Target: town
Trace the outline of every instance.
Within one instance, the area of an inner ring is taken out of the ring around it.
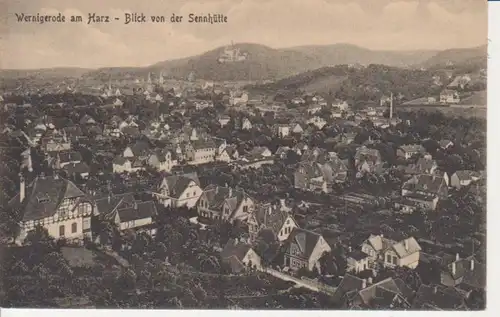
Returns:
[[[350,95],[275,88],[277,81],[255,84],[197,79],[193,71],[186,80],[173,79],[162,71],[138,76],[107,77],[99,82],[49,81],[37,86],[31,84],[4,91],[1,97],[2,185],[1,199],[3,307],[210,308],[283,308],[471,310],[484,309],[486,276],[486,120],[478,116],[465,116],[422,109],[434,106],[449,107],[483,92],[484,75],[447,73],[433,76],[435,94],[402,93],[396,86],[374,92],[364,104]],[[379,66],[342,65],[333,71],[384,73],[400,71]],[[226,48],[219,60],[235,63],[252,56]],[[408,82],[399,82],[400,87],[409,87]]]

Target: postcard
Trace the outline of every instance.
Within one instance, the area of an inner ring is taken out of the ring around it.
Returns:
[[[0,233],[0,307],[8,308],[208,309],[450,311],[485,310],[486,304],[486,142],[488,10],[486,1],[470,0],[307,0],[190,0],[180,1],[15,0],[3,2],[0,47]]]

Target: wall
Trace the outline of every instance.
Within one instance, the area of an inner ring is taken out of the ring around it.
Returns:
[[[203,192],[201,188],[193,181],[191,181],[188,186],[175,202],[175,206],[178,207],[185,206],[189,208],[193,208],[195,206]]]
[[[280,242],[285,241],[289,236],[294,227],[298,227],[294,220],[289,216],[286,220],[282,228],[279,232],[277,237]]]
[[[410,268],[416,268],[418,264],[419,260],[420,253],[419,252],[415,252],[415,253],[401,259],[400,260],[400,266],[406,266]]]

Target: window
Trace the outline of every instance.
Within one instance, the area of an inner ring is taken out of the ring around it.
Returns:
[[[190,193],[188,193],[190,192],[186,193],[186,197],[189,198],[190,197]]]
[[[196,196],[196,191],[193,191],[193,196]]]
[[[388,253],[386,256],[386,262],[391,263],[391,257]]]
[[[64,237],[65,235],[65,227],[64,225],[60,225],[59,228],[59,236]]]
[[[393,256],[393,264],[397,264],[397,257],[395,256]]]
[[[248,206],[244,206],[243,208],[243,212],[246,213],[248,213]]]
[[[72,233],[76,233],[77,231],[77,223],[73,223],[71,227],[71,231]]]

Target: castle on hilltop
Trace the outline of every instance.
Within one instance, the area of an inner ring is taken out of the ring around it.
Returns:
[[[218,60],[219,63],[228,63],[235,62],[244,61],[248,58],[248,54],[244,52],[241,52],[240,49],[235,47],[233,43],[230,44],[232,45],[224,47],[224,50],[219,57]]]

